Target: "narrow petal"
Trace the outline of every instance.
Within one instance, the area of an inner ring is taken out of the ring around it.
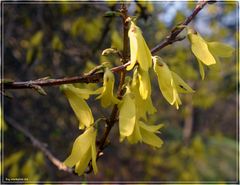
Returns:
[[[146,100],[146,110],[148,114],[154,114],[156,111],[157,113],[157,111],[152,102],[151,96],[149,96]]]
[[[88,129],[74,141],[71,153],[69,157],[64,161],[64,164],[70,167],[73,167],[87,152],[90,149],[94,135],[94,131],[93,127],[91,127]]]
[[[75,114],[79,121],[80,128],[89,127],[94,121],[94,119],[91,110],[86,102],[85,102],[80,94],[78,94],[78,90],[76,87],[75,89],[71,88],[64,88],[63,90],[68,99],[69,102]]]
[[[137,121],[134,127],[133,133],[129,136],[127,138],[130,144],[134,144],[138,142],[142,142],[142,138],[139,127],[138,121]]]
[[[172,71],[171,71],[174,82],[176,86],[177,92],[180,93],[191,93],[195,92],[187,83],[183,81],[183,80],[179,75]]]
[[[153,125],[148,125],[140,121],[139,124],[140,127],[150,132],[154,133],[158,131],[158,130],[164,126],[163,124]]]
[[[209,48],[209,49],[211,52],[212,53],[217,56],[220,57],[230,57],[232,56],[235,49],[232,47],[226,44],[218,42],[209,42],[207,43]]]
[[[83,175],[85,171],[88,166],[89,163],[91,159],[91,149],[89,148],[87,152],[82,156],[78,163],[76,163],[75,170],[75,171],[79,176]]]
[[[141,31],[137,37],[138,43],[138,55],[137,59],[142,70],[146,71],[150,68],[152,64],[151,53],[141,33]]]
[[[89,97],[89,95],[98,94],[99,94],[99,92],[88,89],[84,89],[78,88],[71,84],[67,84],[69,85],[63,85],[61,86],[61,90],[68,90],[74,92],[74,93],[79,95],[80,96],[84,99],[88,99]]]
[[[176,109],[179,109],[179,105],[183,104],[182,103],[178,94],[177,90],[175,88],[174,90],[174,94],[176,101],[175,99],[175,103]]]
[[[95,175],[98,171],[98,170],[96,162],[96,158],[97,154],[96,149],[96,131],[95,131],[92,142],[91,149],[92,161],[92,165],[94,173]]]
[[[127,91],[123,98],[122,102],[119,105],[119,125],[120,135],[124,136],[128,136],[131,135],[134,129],[134,127],[136,119],[136,114],[135,103],[130,94],[131,93]]]
[[[203,81],[205,77],[205,72],[204,67],[201,61],[198,60],[199,68],[200,74]]]
[[[149,77],[148,71],[144,71],[140,69],[139,70],[138,76],[139,78],[139,91],[141,96],[144,100],[148,98],[147,97],[151,95],[151,83]]]
[[[147,144],[150,145],[152,145],[154,147],[160,148],[163,143],[163,141],[155,134],[144,129],[145,128],[140,127],[140,131],[142,136],[142,141]]]
[[[156,56],[155,58],[154,56],[154,70],[157,75],[158,79],[158,82],[160,90],[162,93],[165,99],[172,105],[175,101],[176,100],[173,93],[173,89],[172,82],[173,80],[171,72],[168,67],[162,60],[161,58]]]
[[[120,102],[113,94],[115,80],[114,75],[107,67],[104,74],[103,88],[102,89],[101,95],[96,98],[97,99],[101,99],[101,106],[105,108],[113,104],[118,104]]]
[[[155,113],[156,112],[156,108],[154,107],[152,103],[151,96],[149,95],[145,101],[140,94],[140,86],[138,75],[138,71],[136,68],[133,74],[133,77],[130,88],[131,88],[131,92],[134,94],[135,98],[136,109],[136,113],[139,118],[144,118],[142,119],[147,120],[147,118],[146,113],[151,114]]]
[[[213,56],[209,50],[208,46],[205,40],[198,34],[193,34],[191,33],[188,35],[191,43],[191,47],[192,51],[196,57],[206,65],[211,65],[216,63],[216,62]]]
[[[132,21],[130,27],[128,34],[130,43],[130,56],[131,64],[125,69],[130,70],[135,66],[137,60],[138,44],[136,36],[136,27],[134,23]]]

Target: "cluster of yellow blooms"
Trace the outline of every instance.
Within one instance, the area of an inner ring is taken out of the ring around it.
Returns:
[[[145,123],[148,115],[154,114],[156,110],[152,103],[151,96],[151,84],[149,74],[149,70],[152,66],[158,78],[159,87],[163,96],[171,105],[175,105],[177,110],[181,104],[179,93],[192,93],[195,91],[183,81],[179,75],[169,69],[166,63],[158,56],[152,56],[150,51],[142,35],[140,28],[136,26],[134,22],[131,21],[128,34],[130,42],[130,64],[126,70],[133,70],[133,78],[125,85],[126,91],[121,100],[117,99],[113,94],[115,81],[114,74],[106,67],[103,79],[103,86],[95,91],[87,89],[81,89],[71,85],[64,85],[60,87],[67,97],[69,102],[79,121],[79,129],[85,129],[84,133],[77,138],[74,143],[71,154],[64,162],[67,166],[71,167],[75,166],[75,172],[82,176],[90,161],[93,167],[94,173],[97,173],[96,156],[96,140],[97,130],[94,126],[94,119],[91,110],[85,101],[90,95],[99,94],[96,99],[100,99],[102,107],[104,108],[117,104],[119,111],[119,123],[120,141],[127,139],[129,143],[133,144],[139,142],[143,142],[157,148],[161,147],[163,141],[156,135],[163,124],[156,125]],[[188,29],[188,37],[191,43],[191,48],[199,63],[201,77],[204,78],[204,69],[202,64],[209,65],[215,64],[219,57],[228,57],[232,55],[233,49],[229,46],[216,42],[205,42],[200,35],[195,33],[190,29]]]

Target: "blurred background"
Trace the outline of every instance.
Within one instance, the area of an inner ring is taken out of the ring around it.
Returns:
[[[163,147],[157,150],[143,144],[130,145],[127,141],[119,144],[119,132],[116,124],[110,133],[111,145],[104,150],[104,156],[98,160],[99,173],[95,175],[91,174],[81,177],[58,170],[26,137],[8,124],[8,120],[13,120],[28,130],[38,139],[47,144],[49,150],[59,159],[63,161],[70,153],[73,141],[81,133],[78,129],[78,122],[65,97],[60,91],[58,87],[46,87],[47,96],[42,96],[33,90],[9,90],[5,92],[11,97],[4,97],[4,116],[6,124],[3,129],[4,135],[4,144],[1,148],[4,155],[4,161],[2,177],[26,177],[31,181],[42,181],[46,182],[59,181],[166,181],[191,182],[215,181],[223,183],[237,180],[237,111],[237,62],[236,56],[226,59],[222,58],[220,63],[206,69],[206,79],[202,81],[199,74],[197,61],[191,51],[189,41],[185,39],[163,49],[158,53],[172,70],[176,72],[197,91],[193,94],[180,96],[183,103],[179,110],[168,104],[159,90],[156,77],[151,70],[152,84],[152,99],[158,112],[149,118],[149,122],[164,123],[165,127],[161,131],[160,137],[164,140]],[[103,17],[106,11],[119,9],[121,5],[113,3],[51,3],[33,2],[29,3],[5,2],[3,8],[3,60],[1,64],[4,74],[3,78],[24,81],[46,77],[59,78],[78,75],[89,70],[103,62],[110,62],[113,67],[121,64],[117,57],[102,57],[101,52],[108,47],[122,48],[122,32],[121,19],[117,17]],[[192,11],[196,4],[195,2],[160,2],[151,3],[141,2],[132,2],[127,4],[130,16],[137,15],[138,19],[137,24],[141,29],[149,47],[152,48],[166,37],[173,27],[184,20]],[[206,6],[191,24],[207,41],[219,41],[230,45],[236,48],[237,34],[237,2],[227,3],[220,2]],[[94,96],[88,102],[96,119],[110,114],[111,109],[102,109]],[[80,85],[96,89],[100,84]],[[181,35],[186,35],[185,31]]]

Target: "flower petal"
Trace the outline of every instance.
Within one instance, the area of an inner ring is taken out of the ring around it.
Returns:
[[[122,101],[119,105],[119,125],[120,135],[123,136],[127,136],[131,135],[134,129],[134,127],[136,119],[136,114],[135,103],[130,94],[129,90],[128,89],[126,93],[124,96]]]
[[[149,77],[148,71],[144,71],[140,69],[139,70],[138,76],[139,78],[139,91],[141,96],[144,100],[148,98],[147,97],[151,95],[151,83]]]
[[[150,132],[154,133],[158,131],[158,130],[164,126],[163,124],[153,125],[148,125],[143,122],[140,121],[139,124],[140,127]]]
[[[87,152],[81,157],[80,161],[76,163],[75,170],[75,171],[79,176],[84,174],[85,171],[88,166],[89,163],[91,159],[91,149],[89,148]]]
[[[140,127],[140,131],[142,136],[142,141],[147,144],[151,145],[155,147],[160,148],[163,143],[163,141],[155,134],[144,129],[145,128]]]
[[[113,94],[115,79],[113,73],[107,68],[106,68],[104,73],[104,77],[103,86],[101,90],[101,95],[100,95],[95,99],[101,99],[101,103],[102,107],[106,108],[107,107],[113,104],[118,104],[120,102]]]
[[[147,71],[148,71],[148,70],[152,65],[151,53],[141,33],[141,31],[137,37],[138,43],[138,55],[137,59],[142,70]]]
[[[211,52],[212,53],[217,56],[220,57],[231,57],[235,49],[232,47],[226,44],[218,42],[209,42],[207,43],[209,48],[209,49]]]
[[[131,64],[125,69],[130,70],[135,66],[137,60],[138,44],[136,36],[136,28],[135,24],[131,22],[130,28],[128,33],[130,44],[130,56]]]
[[[173,89],[173,80],[171,72],[168,67],[162,60],[160,57],[156,56],[154,58],[153,56],[154,62],[154,70],[156,74],[157,74],[159,87],[165,99],[172,105],[173,105],[176,99],[174,96]]]
[[[94,122],[94,119],[91,110],[88,105],[83,99],[81,94],[79,94],[79,90],[78,88],[74,88],[70,86],[66,86],[63,88],[62,89],[67,97],[68,100],[75,114],[79,121],[79,128],[81,129],[85,127],[85,126],[88,127]]]
[[[191,47],[192,51],[196,57],[206,65],[211,65],[216,63],[216,62],[213,56],[209,50],[207,43],[202,37],[198,34],[189,33],[188,35],[191,43]]]
[[[134,144],[140,141],[141,142],[142,141],[142,137],[140,131],[138,121],[137,121],[134,127],[133,133],[129,136],[127,138],[130,144]]]
[[[177,92],[180,93],[191,93],[195,92],[187,83],[183,81],[183,80],[179,75],[172,71],[171,71],[174,82],[176,86]]]
[[[94,173],[95,175],[98,171],[98,170],[96,162],[96,158],[97,154],[96,149],[96,131],[95,131],[92,142],[91,149],[92,161],[92,165]]]
[[[198,61],[200,74],[203,81],[205,77],[205,72],[204,67],[202,63],[202,62],[197,59]]]
[[[87,153],[91,146],[94,135],[94,131],[93,127],[91,127],[88,129],[74,141],[71,153],[69,157],[64,161],[64,164],[67,166],[72,167],[82,159],[86,153]]]

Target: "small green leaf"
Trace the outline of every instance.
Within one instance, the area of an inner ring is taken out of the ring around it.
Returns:
[[[103,57],[104,56],[106,56],[112,54],[118,53],[118,50],[113,48],[108,48],[106,49],[102,52]]]
[[[41,86],[37,85],[32,85],[32,86],[39,94],[43,95],[47,95],[47,94],[43,88]]]
[[[107,11],[106,13],[105,11],[104,17],[112,17],[121,16],[121,13],[120,12],[112,11]]]

